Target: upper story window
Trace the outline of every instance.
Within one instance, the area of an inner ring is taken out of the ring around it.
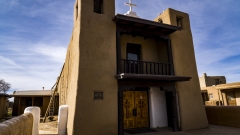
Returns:
[[[130,60],[136,60],[136,61],[140,60],[141,45],[136,44],[132,44],[128,43],[127,46],[127,59]]]
[[[103,0],[94,0],[94,11],[95,13],[102,14],[103,12]]]
[[[177,26],[182,28],[183,26],[182,21],[182,17],[176,17]]]

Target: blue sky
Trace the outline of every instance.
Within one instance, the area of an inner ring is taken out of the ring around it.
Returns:
[[[75,0],[5,0],[0,0],[0,78],[12,84],[11,90],[8,92],[11,93],[15,90],[33,90],[45,88],[50,89],[54,84],[59,74],[65,59],[66,51],[70,39],[73,26],[73,7]],[[141,18],[152,20],[161,12],[168,8],[173,8],[188,13],[190,17],[192,31],[199,77],[205,72],[209,75],[222,75],[226,76],[228,82],[235,82],[240,81],[240,13],[240,0],[151,0],[134,0],[132,1],[139,6],[133,8]],[[116,13],[124,14],[130,8],[123,4],[129,0],[116,0]]]

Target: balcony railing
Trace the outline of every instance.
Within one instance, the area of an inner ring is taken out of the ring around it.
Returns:
[[[164,63],[152,62],[142,61],[130,60],[122,59],[121,62],[121,73],[127,73],[140,74],[144,74],[161,75],[171,75],[171,65],[168,63]]]

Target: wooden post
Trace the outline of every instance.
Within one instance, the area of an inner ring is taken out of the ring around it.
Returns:
[[[124,126],[123,119],[124,115],[123,108],[123,91],[120,89],[118,89],[118,135],[124,135]]]
[[[170,75],[175,75],[174,70],[173,58],[172,53],[171,40],[170,41],[169,36],[167,40],[168,40],[167,48],[168,52],[168,60],[170,64]]]
[[[122,69],[121,60],[121,38],[120,31],[117,31],[116,34],[116,47],[117,61],[117,74],[120,74],[122,71],[121,67]]]
[[[173,131],[175,132],[179,131],[179,122],[178,109],[177,104],[178,106],[177,97],[177,93],[175,89],[173,92],[172,90],[172,102],[173,116]]]

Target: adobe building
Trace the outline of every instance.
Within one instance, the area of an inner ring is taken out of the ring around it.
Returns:
[[[20,115],[24,113],[25,108],[32,106],[38,106],[40,109],[41,110],[40,115],[43,116],[44,116],[49,104],[51,96],[52,96],[52,90],[24,90],[19,91],[14,91],[12,95],[9,96],[14,97],[14,101],[13,105],[12,116],[16,116]],[[56,115],[58,114],[59,100],[58,94],[56,94],[54,101],[54,115]]]
[[[203,87],[201,88],[202,96],[203,101],[205,105],[212,106],[218,106],[222,105],[227,106],[240,106],[240,82],[236,82],[232,83],[222,84],[205,87]]]
[[[74,26],[72,35],[67,51],[65,63],[62,70],[57,87],[59,94],[59,101],[60,105],[67,104],[69,107],[67,129],[68,134],[81,135],[124,135],[124,129],[147,127],[151,128],[162,127],[172,127],[173,131],[182,131],[206,128],[208,124],[204,107],[202,103],[200,87],[197,72],[193,43],[188,14],[172,9],[167,9],[153,21],[139,18],[136,13],[131,10],[124,15],[120,14],[115,14],[115,1],[99,0],[76,0],[74,8]],[[127,4],[133,6],[132,2]]]
[[[7,99],[9,98],[9,95],[4,93],[0,93],[0,121],[6,114],[7,116],[8,110],[8,103]]]
[[[213,86],[221,84],[226,84],[226,80],[225,76],[207,76],[207,75],[205,72],[202,77],[199,77],[200,86],[201,88],[204,87]]]

